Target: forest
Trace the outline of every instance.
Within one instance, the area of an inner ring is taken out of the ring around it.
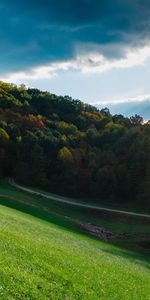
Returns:
[[[16,181],[29,186],[39,187],[49,191],[76,198],[80,198],[101,203],[117,203],[120,205],[129,205],[150,210],[150,121],[144,122],[141,116],[137,115],[128,118],[121,115],[111,115],[109,109],[105,108],[100,110],[79,100],[75,100],[68,96],[57,96],[48,92],[43,92],[37,89],[28,88],[24,85],[18,86],[11,84],[0,82],[0,175],[1,179],[14,178]]]

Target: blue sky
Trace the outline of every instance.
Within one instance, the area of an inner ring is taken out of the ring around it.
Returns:
[[[18,84],[23,83],[29,86],[51,91],[56,94],[67,95],[77,98],[89,103],[106,105],[110,103],[139,102],[144,101],[150,98],[150,86],[149,82],[150,74],[150,0],[78,0],[74,1],[68,0],[32,0],[28,1],[8,0],[0,0],[0,79]]]

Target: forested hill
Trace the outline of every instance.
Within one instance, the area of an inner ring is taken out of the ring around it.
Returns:
[[[14,177],[17,181],[27,185],[39,186],[44,189],[75,197],[81,197],[102,202],[108,202],[131,203],[132,206],[150,208],[150,127],[149,122],[142,124],[142,118],[136,115],[130,118],[126,118],[121,115],[111,115],[108,109],[99,110],[78,100],[74,100],[67,96],[63,97],[54,95],[47,92],[42,92],[36,89],[27,89],[25,86],[17,87],[13,85],[0,82],[0,174],[1,178]]]

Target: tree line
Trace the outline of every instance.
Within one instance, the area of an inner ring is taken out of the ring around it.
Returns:
[[[100,110],[79,100],[75,100],[70,97],[57,96],[48,92],[43,92],[37,89],[26,88],[24,85],[18,87],[13,84],[8,84],[0,81],[0,178],[14,177],[19,182],[28,185],[36,186],[54,192],[74,197],[82,197],[88,201],[89,199],[97,202],[127,204],[150,209],[150,122],[143,123],[142,117],[138,115],[128,118],[121,115],[111,115],[107,108]]]

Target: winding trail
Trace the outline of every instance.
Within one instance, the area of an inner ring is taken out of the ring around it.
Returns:
[[[90,209],[98,210],[103,211],[115,213],[128,215],[135,216],[139,217],[150,218],[150,215],[148,214],[138,213],[127,211],[114,209],[98,206],[93,205],[79,202],[76,202],[72,199],[67,198],[57,195],[49,193],[50,194],[46,194],[42,192],[34,191],[33,189],[25,187],[16,183],[13,179],[9,179],[9,184],[14,187],[21,190],[25,191],[34,195],[36,195],[44,197],[55,201],[72,205],[80,207],[84,207]]]

